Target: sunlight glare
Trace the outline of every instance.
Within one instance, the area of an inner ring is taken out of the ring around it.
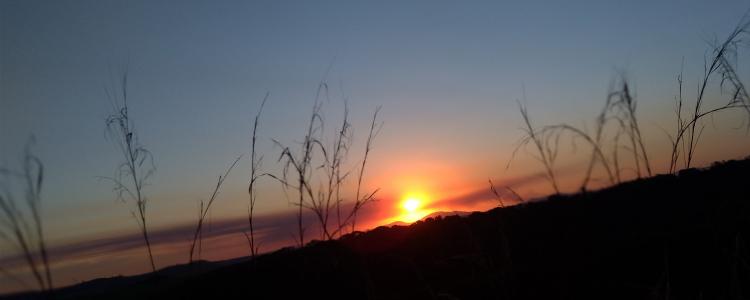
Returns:
[[[417,210],[419,208],[420,204],[420,200],[416,198],[408,198],[403,204],[403,208],[408,212],[413,212]]]
[[[403,222],[411,223],[419,220],[430,213],[431,211],[424,209],[426,202],[426,198],[424,194],[418,193],[410,193],[405,196],[400,204],[401,210],[402,208],[402,213],[397,219]]]

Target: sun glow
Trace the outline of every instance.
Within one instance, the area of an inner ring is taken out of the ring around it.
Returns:
[[[415,212],[420,206],[420,200],[416,198],[407,198],[403,203],[403,207],[408,213]]]
[[[411,223],[419,220],[430,213],[430,211],[424,208],[426,201],[426,197],[424,194],[416,193],[407,194],[403,199],[404,199],[400,204],[400,206],[403,211],[401,215],[396,218],[403,222]]]

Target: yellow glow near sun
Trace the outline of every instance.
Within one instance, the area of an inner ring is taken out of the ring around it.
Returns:
[[[430,213],[431,211],[422,208],[426,205],[426,195],[419,193],[410,193],[405,196],[400,204],[400,206],[403,212],[397,219],[404,222],[411,223],[419,220]]]

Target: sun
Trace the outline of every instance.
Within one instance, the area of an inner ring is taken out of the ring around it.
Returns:
[[[401,210],[401,214],[394,219],[404,222],[411,223],[419,220],[430,213],[430,210],[426,209],[427,203],[427,197],[422,193],[410,193],[403,197],[399,205]]]
[[[403,209],[405,209],[407,212],[412,213],[416,211],[421,205],[421,200],[417,198],[411,197],[405,200],[402,205]]]

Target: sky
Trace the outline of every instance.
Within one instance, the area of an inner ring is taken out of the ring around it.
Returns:
[[[746,1],[522,1],[376,1],[0,1],[0,166],[16,168],[29,137],[35,136],[34,152],[44,163],[43,217],[60,285],[116,274],[134,274],[148,270],[129,203],[118,203],[112,185],[100,178],[113,175],[121,157],[105,133],[105,119],[112,109],[106,91],[117,90],[120,76],[127,70],[129,103],[140,140],[154,155],[156,172],[147,186],[149,225],[159,243],[157,264],[161,267],[184,262],[186,238],[197,217],[199,200],[208,198],[218,176],[240,155],[245,156],[227,180],[210,216],[214,241],[207,244],[206,258],[223,259],[247,254],[239,235],[246,214],[249,140],[252,121],[266,92],[270,94],[260,121],[258,149],[263,155],[263,171],[279,174],[283,166],[276,159],[282,151],[271,140],[294,146],[302,139],[319,84],[326,82],[330,96],[322,102],[327,142],[342,117],[346,98],[355,135],[347,168],[355,169],[361,158],[371,116],[379,106],[381,127],[368,161],[364,187],[368,190],[379,188],[378,199],[362,216],[362,229],[397,221],[402,214],[401,201],[414,193],[423,198],[424,211],[488,209],[496,205],[487,192],[487,179],[513,187],[528,198],[541,197],[552,191],[540,177],[541,167],[523,150],[506,169],[523,125],[515,102],[523,101],[537,124],[567,123],[590,126],[617,74],[625,74],[636,93],[640,119],[655,171],[666,172],[669,142],[663,130],[674,123],[673,103],[678,90],[676,77],[683,70],[687,99],[696,93],[709,43],[728,34],[750,6]],[[698,155],[698,165],[749,155],[750,143],[744,130],[735,130],[743,116],[727,112],[709,121]],[[278,182],[261,179],[257,211],[265,231],[266,251],[292,243],[289,225],[294,209]],[[561,180],[568,192],[574,190],[582,160],[580,153],[566,151],[559,163]],[[17,252],[8,244],[0,245],[0,261],[13,266]],[[16,283],[0,278],[0,292],[25,289]],[[740,75],[749,75],[739,51]]]

